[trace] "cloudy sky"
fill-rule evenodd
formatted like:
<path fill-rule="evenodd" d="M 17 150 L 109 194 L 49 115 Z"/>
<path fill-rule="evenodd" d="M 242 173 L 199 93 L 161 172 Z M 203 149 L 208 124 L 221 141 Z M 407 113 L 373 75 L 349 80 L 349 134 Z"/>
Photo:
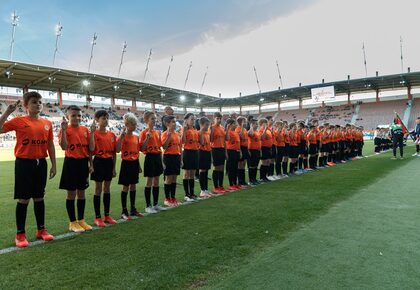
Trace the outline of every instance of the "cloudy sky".
<path fill-rule="evenodd" d="M 365 77 L 361 44 L 365 42 L 367 58 L 368 74 L 392 74 L 401 72 L 400 51 L 400 35 L 403 39 L 404 69 L 420 70 L 420 36 L 416 22 L 420 5 L 418 0 L 383 1 L 379 0 L 205 0 L 196 1 L 188 0 L 123 1 L 98 0 L 84 1 L 80 0 L 66 1 L 42 0 L 34 1 L 12 0 L 1 0 L 0 13 L 0 58 L 8 60 L 11 31 L 10 14 L 15 9 L 20 16 L 20 22 L 16 32 L 14 60 L 47 65 L 52 64 L 55 39 L 54 26 L 59 20 L 64 27 L 56 63 L 60 67 L 87 71 L 90 53 L 90 42 L 95 31 L 98 35 L 91 72 L 116 76 L 120 60 L 122 43 L 127 40 L 128 46 L 120 76 L 142 81 L 149 50 L 154 49 L 146 81 L 163 85 L 172 54 L 174 58 L 167 86 L 183 89 L 190 61 L 192 66 L 186 89 L 199 92 L 207 66 L 208 74 L 202 93 L 227 97 L 258 93 L 253 66 L 257 69 L 262 91 L 274 90 L 280 85 L 276 64 L 278 60 L 284 87 L 293 87 L 299 84 L 311 84 L 320 82 L 323 78 L 327 81 L 346 79 L 348 74 L 353 78 Z"/>

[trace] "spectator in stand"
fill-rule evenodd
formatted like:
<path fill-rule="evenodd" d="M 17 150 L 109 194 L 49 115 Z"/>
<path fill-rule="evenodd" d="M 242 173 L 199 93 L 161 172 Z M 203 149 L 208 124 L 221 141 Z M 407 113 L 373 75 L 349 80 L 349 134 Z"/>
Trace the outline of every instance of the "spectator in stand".
<path fill-rule="evenodd" d="M 166 131 L 167 129 L 163 120 L 165 116 L 172 116 L 174 115 L 174 111 L 172 107 L 168 106 L 164 108 L 164 114 L 161 119 L 162 127 L 162 131 Z"/>

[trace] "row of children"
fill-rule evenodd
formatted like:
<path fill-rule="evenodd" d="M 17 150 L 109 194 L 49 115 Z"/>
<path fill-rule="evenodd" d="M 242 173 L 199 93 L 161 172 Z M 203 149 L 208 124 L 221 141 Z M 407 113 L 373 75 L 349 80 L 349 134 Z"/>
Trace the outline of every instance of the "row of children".
<path fill-rule="evenodd" d="M 59 136 L 59 145 L 65 151 L 65 155 L 59 188 L 67 191 L 66 206 L 69 219 L 69 230 L 75 232 L 89 231 L 93 228 L 85 222 L 84 215 L 86 201 L 85 192 L 89 185 L 89 178 L 95 182 L 95 191 L 93 200 L 95 215 L 94 224 L 98 227 L 117 223 L 110 215 L 111 185 L 112 178 L 116 176 L 116 154 L 121 153 L 121 165 L 118 182 L 122 187 L 121 196 L 122 218 L 128 220 L 135 216 L 143 216 L 136 208 L 136 185 L 139 181 L 139 174 L 143 172 L 145 179 L 144 193 L 146 205 L 145 213 L 155 213 L 180 204 L 175 197 L 178 177 L 183 169 L 183 184 L 186 202 L 251 186 L 311 170 L 333 165 L 362 155 L 363 135 L 360 128 L 349 125 L 343 127 L 326 124 L 319 126 L 315 120 L 308 128 L 303 122 L 291 123 L 280 121 L 275 122 L 271 117 L 259 119 L 240 117 L 228 120 L 222 126 L 222 115 L 216 112 L 212 123 L 206 116 L 199 119 L 200 130 L 194 128 L 195 115 L 189 112 L 185 115 L 182 129 L 178 131 L 175 116 L 166 116 L 162 119 L 166 129 L 163 133 L 155 129 L 156 114 L 146 111 L 143 116 L 146 127 L 138 136 L 135 132 L 138 125 L 136 116 L 128 112 L 123 118 L 125 127 L 119 137 L 107 130 L 109 114 L 104 110 L 95 111 L 95 119 L 89 129 L 81 125 L 81 109 L 76 106 L 69 106 L 62 121 Z M 50 178 L 56 175 L 56 163 L 51 122 L 39 117 L 42 110 L 42 98 L 37 92 L 28 92 L 23 97 L 23 104 L 29 115 L 5 121 L 20 103 L 10 105 L 0 119 L 0 133 L 16 130 L 15 165 L 15 199 L 17 199 L 16 216 L 17 233 L 15 241 L 17 247 L 26 247 L 28 243 L 25 233 L 27 205 L 33 199 L 38 230 L 37 237 L 44 240 L 53 240 L 53 236 L 48 233 L 44 224 L 45 209 L 44 198 L 47 175 L 47 166 L 45 158 L 49 156 L 51 161 Z M 164 206 L 159 205 L 159 179 L 164 174 Z M 199 197 L 195 194 L 195 171 L 199 171 L 200 190 Z M 208 174 L 213 164 L 212 180 L 214 185 L 211 193 L 208 184 Z M 229 188 L 224 188 L 225 165 L 229 181 Z M 145 155 L 143 170 L 139 161 L 140 151 Z M 104 204 L 103 219 L 101 213 L 101 196 Z M 246 182 L 246 166 L 248 166 L 248 182 Z M 130 212 L 127 205 L 128 195 L 130 199 Z M 260 173 L 259 181 L 256 176 L 259 167 Z"/>

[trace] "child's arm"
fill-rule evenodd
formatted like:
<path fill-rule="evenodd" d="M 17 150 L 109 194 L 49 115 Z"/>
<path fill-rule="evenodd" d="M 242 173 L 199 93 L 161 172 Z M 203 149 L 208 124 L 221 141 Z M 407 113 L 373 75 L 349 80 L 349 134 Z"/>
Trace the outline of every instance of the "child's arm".
<path fill-rule="evenodd" d="M 145 148 L 147 148 L 150 137 L 150 132 L 149 130 L 146 134 L 146 137 L 140 149 L 140 151 L 143 151 L 147 149 Z"/>
<path fill-rule="evenodd" d="M 89 147 L 89 151 L 92 152 L 95 150 L 95 146 L 94 133 L 96 129 L 96 124 L 94 119 L 90 127 L 90 134 Z"/>
<path fill-rule="evenodd" d="M 170 138 L 172 134 L 172 132 L 168 131 L 166 138 L 162 145 L 162 147 L 165 151 L 168 147 L 170 142 Z"/>
<path fill-rule="evenodd" d="M 120 137 L 116 146 L 116 153 L 120 153 L 121 152 L 122 144 L 123 141 L 126 134 L 126 129 L 124 128 L 122 133 Z"/>
<path fill-rule="evenodd" d="M 51 162 L 50 176 L 49 177 L 51 180 L 56 174 L 56 161 L 55 148 L 54 143 L 52 139 L 50 139 L 48 143 L 48 154 L 50 158 Z"/>
<path fill-rule="evenodd" d="M 4 132 L 3 130 L 3 126 L 7 119 L 10 115 L 12 113 L 15 111 L 20 102 L 20 100 L 19 99 L 16 103 L 12 104 L 9 105 L 4 113 L 0 118 L 0 134 Z"/>
<path fill-rule="evenodd" d="M 61 132 L 60 139 L 60 144 L 59 144 L 62 150 L 67 150 L 68 144 L 67 140 L 67 136 L 66 131 L 68 127 L 68 123 L 64 115 L 61 124 L 61 129 L 60 134 Z"/>

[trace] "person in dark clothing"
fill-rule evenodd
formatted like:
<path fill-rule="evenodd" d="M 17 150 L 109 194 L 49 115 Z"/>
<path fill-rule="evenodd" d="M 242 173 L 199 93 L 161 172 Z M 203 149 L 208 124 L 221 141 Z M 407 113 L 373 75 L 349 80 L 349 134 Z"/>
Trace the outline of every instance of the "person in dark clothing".
<path fill-rule="evenodd" d="M 400 159 L 403 159 L 403 146 L 404 134 L 403 129 L 401 124 L 398 124 L 397 119 L 395 118 L 393 123 L 390 127 L 390 133 L 392 141 L 393 149 L 393 155 L 392 159 L 396 159 L 396 155 L 397 147 L 399 147 L 400 155 Z"/>

